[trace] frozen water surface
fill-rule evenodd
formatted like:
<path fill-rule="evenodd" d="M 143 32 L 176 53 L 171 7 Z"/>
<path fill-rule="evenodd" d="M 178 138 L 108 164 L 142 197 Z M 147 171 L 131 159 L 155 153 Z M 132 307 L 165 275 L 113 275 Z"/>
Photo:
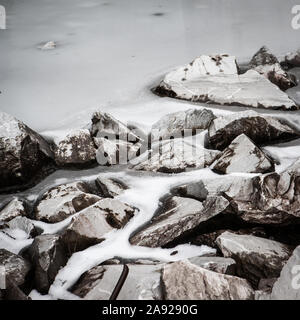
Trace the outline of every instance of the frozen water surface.
<path fill-rule="evenodd" d="M 256 0 L 250 1 L 242 0 L 111 0 L 25 0 L 1 0 L 7 11 L 7 30 L 0 30 L 0 110 L 10 113 L 50 139 L 58 139 L 71 129 L 88 126 L 93 109 L 107 111 L 120 120 L 137 124 L 147 131 L 153 123 L 167 113 L 188 109 L 194 106 L 210 108 L 217 116 L 247 109 L 239 107 L 227 107 L 190 103 L 154 96 L 149 90 L 166 72 L 193 59 L 200 54 L 225 53 L 236 55 L 240 62 L 247 61 L 262 45 L 266 45 L 278 56 L 298 48 L 300 31 L 291 29 L 291 8 L 297 4 L 298 0 Z M 100 174 L 109 177 L 119 177 L 131 187 L 118 198 L 139 208 L 140 212 L 128 224 L 124 229 L 111 232 L 103 243 L 74 254 L 65 268 L 60 271 L 47 296 L 41 296 L 35 289 L 31 294 L 32 299 L 75 298 L 67 290 L 86 270 L 114 256 L 126 258 L 150 258 L 169 261 L 212 252 L 211 248 L 186 245 L 176 247 L 178 254 L 174 256 L 169 255 L 174 249 L 154 249 L 132 246 L 127 242 L 131 233 L 150 219 L 158 206 L 160 197 L 176 184 L 207 178 L 221 178 L 208 168 L 175 175 L 143 173 L 133 173 L 122 167 L 110 168 L 96 168 L 81 171 L 59 170 L 31 189 L 17 195 L 33 203 L 38 196 L 52 186 L 76 180 L 92 180 Z M 281 172 L 300 156 L 300 139 L 288 143 L 265 147 L 279 162 L 275 170 Z M 0 246 L 16 253 L 31 243 L 32 239 L 14 239 L 0 231 Z M 292 112 L 268 110 L 254 110 L 286 120 L 300 130 L 300 112 Z M 71 222 L 69 218 L 55 225 L 34 221 L 37 226 L 43 227 L 45 233 L 55 233 Z M 14 195 L 0 195 L 0 205 L 6 202 Z M 294 96 L 299 97 L 299 87 L 290 89 Z"/>

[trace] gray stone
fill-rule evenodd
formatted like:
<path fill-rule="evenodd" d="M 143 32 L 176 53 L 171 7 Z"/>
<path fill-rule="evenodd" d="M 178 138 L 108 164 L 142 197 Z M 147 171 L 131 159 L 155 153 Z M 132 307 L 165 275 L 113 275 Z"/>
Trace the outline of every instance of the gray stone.
<path fill-rule="evenodd" d="M 297 51 L 289 53 L 285 57 L 284 63 L 288 65 L 288 67 L 300 67 L 300 49 L 297 50 Z"/>
<path fill-rule="evenodd" d="M 62 267 L 66 264 L 67 260 L 67 256 L 65 251 L 60 240 L 60 236 L 56 235 L 45 234 L 36 237 L 33 242 L 28 251 L 34 268 L 35 288 L 41 293 L 47 293 L 59 270 Z"/>
<path fill-rule="evenodd" d="M 3 222 L 7 222 L 18 216 L 22 216 L 25 215 L 25 209 L 22 201 L 15 197 L 0 211 L 0 223 Z"/>
<path fill-rule="evenodd" d="M 211 146 L 217 149 L 222 150 L 228 146 L 235 138 L 244 133 L 246 135 L 255 143 L 259 145 L 269 143 L 274 143 L 280 141 L 292 140 L 299 137 L 299 133 L 297 132 L 289 126 L 270 116 L 265 116 L 251 110 L 240 112 L 220 117 L 213 120 L 208 130 L 209 136 L 209 142 Z"/>
<path fill-rule="evenodd" d="M 125 183 L 118 179 L 112 178 L 106 178 L 99 176 L 96 180 L 97 187 L 99 188 L 100 192 L 103 197 L 108 197 L 112 198 L 119 195 L 129 188 L 125 185 Z"/>
<path fill-rule="evenodd" d="M 252 300 L 254 297 L 254 291 L 245 279 L 210 271 L 195 265 L 187 261 L 179 261 L 174 263 L 168 264 L 164 267 L 162 278 L 165 291 L 165 299 L 168 300 Z"/>
<path fill-rule="evenodd" d="M 236 262 L 232 259 L 231 258 L 217 257 L 193 257 L 188 259 L 191 263 L 196 265 L 202 268 L 219 273 L 231 275 L 235 275 Z"/>
<path fill-rule="evenodd" d="M 258 147 L 244 134 L 241 134 L 231 142 L 231 144 L 227 147 L 213 164 L 211 168 L 217 172 L 225 174 L 237 172 L 254 173 L 263 173 L 267 172 L 274 171 L 274 162 Z"/>
<path fill-rule="evenodd" d="M 291 250 L 289 246 L 270 240 L 249 235 L 240 235 L 228 232 L 224 232 L 217 238 L 216 242 L 225 257 L 233 258 L 237 264 L 237 275 L 248 279 L 254 286 L 258 286 L 259 280 L 263 278 L 271 278 L 278 277 L 281 270 L 291 254 Z"/>

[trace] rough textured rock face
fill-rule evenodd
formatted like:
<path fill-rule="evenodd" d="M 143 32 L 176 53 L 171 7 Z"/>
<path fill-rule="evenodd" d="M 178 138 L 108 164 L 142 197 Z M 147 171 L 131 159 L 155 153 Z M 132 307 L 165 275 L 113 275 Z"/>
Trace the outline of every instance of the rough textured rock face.
<path fill-rule="evenodd" d="M 255 173 L 263 173 L 267 172 L 274 171 L 274 162 L 244 134 L 243 133 L 236 138 L 232 142 L 223 152 L 219 158 L 212 164 L 212 169 L 218 172 L 225 174 L 236 172 Z"/>
<path fill-rule="evenodd" d="M 26 217 L 18 216 L 8 222 L 3 226 L 8 227 L 8 229 L 5 229 L 5 233 L 9 235 L 11 237 L 15 239 L 21 239 L 19 240 L 30 238 L 35 236 L 40 233 L 42 233 L 40 229 L 35 227 L 31 220 L 27 219 Z"/>
<path fill-rule="evenodd" d="M 233 198 L 242 219 L 248 222 L 264 224 L 290 224 L 294 221 L 299 220 L 300 216 L 300 209 L 299 205 L 300 201 L 300 187 L 299 183 L 300 179 L 300 161 L 297 161 L 293 166 L 289 168 L 281 174 L 275 173 L 268 174 L 264 176 L 251 179 L 253 185 L 252 192 L 249 192 L 248 197 L 237 199 Z"/>
<path fill-rule="evenodd" d="M 299 133 L 286 124 L 281 123 L 280 121 L 272 117 L 261 115 L 252 110 L 250 111 L 238 112 L 228 116 L 220 117 L 212 121 L 208 131 L 209 135 L 209 142 L 211 146 L 217 149 L 222 150 L 226 147 L 238 136 L 242 134 L 246 135 L 258 145 L 269 143 L 274 143 L 279 141 L 290 140 L 299 137 Z"/>
<path fill-rule="evenodd" d="M 254 291 L 246 280 L 240 278 L 213 272 L 197 266 L 186 261 L 181 261 L 169 264 L 164 267 L 162 278 L 165 292 L 165 298 L 168 300 L 252 300 L 254 297 Z"/>
<path fill-rule="evenodd" d="M 281 270 L 291 254 L 291 251 L 289 247 L 278 242 L 249 235 L 239 235 L 229 232 L 225 232 L 218 237 L 216 241 L 224 256 L 232 258 L 237 262 L 237 275 L 238 275 L 247 279 L 255 286 L 257 286 L 260 279 L 265 278 L 271 278 L 278 277 Z"/>
<path fill-rule="evenodd" d="M 72 219 L 71 223 L 65 231 L 63 237 L 64 241 L 71 252 L 84 249 L 89 246 L 100 242 L 104 240 L 106 234 L 114 229 L 114 228 L 119 229 L 125 226 L 128 221 L 132 218 L 136 210 L 132 207 L 115 199 L 103 199 L 83 211 Z"/>
<path fill-rule="evenodd" d="M 52 188 L 45 193 L 37 205 L 35 209 L 35 215 L 36 219 L 51 223 L 55 223 L 63 220 L 69 216 L 90 206 L 101 199 L 101 198 L 93 194 L 90 194 L 88 186 L 82 182 L 72 182 L 74 183 L 65 184 Z"/>
<path fill-rule="evenodd" d="M 286 264 L 281 271 L 279 279 L 275 283 L 273 287 L 270 298 L 273 300 L 300 300 L 300 282 L 299 278 L 300 264 L 300 246 L 298 246 L 293 252 L 292 256 L 289 259 Z"/>
<path fill-rule="evenodd" d="M 25 209 L 23 205 L 23 202 L 21 201 L 17 198 L 13 198 L 0 212 L 0 223 L 3 222 L 7 222 L 18 216 L 22 216 L 25 215 Z"/>
<path fill-rule="evenodd" d="M 143 265 L 136 265 L 128 264 L 129 271 L 128 275 L 117 299 L 120 300 L 162 300 L 161 277 L 161 271 L 164 265 L 163 264 Z M 123 265 L 106 265 L 104 266 L 98 266 L 85 273 L 79 280 L 72 289 L 73 293 L 87 300 L 108 300 L 118 281 L 123 269 Z"/>
<path fill-rule="evenodd" d="M 30 259 L 34 267 L 34 271 L 35 285 L 36 289 L 41 293 L 47 293 L 58 272 L 60 268 L 66 264 L 67 260 L 66 254 L 60 240 L 60 236 L 56 235 L 52 235 L 41 235 L 36 237 L 33 242 L 29 250 Z"/>
<path fill-rule="evenodd" d="M 0 249 L 0 266 L 4 267 L 5 269 L 6 279 L 10 280 L 11 279 L 17 286 L 21 285 L 25 282 L 25 278 L 30 269 L 30 264 L 24 259 L 20 256 L 12 253 L 4 249 Z"/>
<path fill-rule="evenodd" d="M 95 162 L 96 156 L 96 151 L 94 143 L 90 134 L 89 130 L 85 129 L 80 129 L 69 133 L 66 137 L 61 140 L 57 142 L 57 145 L 55 149 L 55 159 L 56 163 L 60 166 L 75 165 L 87 165 L 91 164 Z"/>
<path fill-rule="evenodd" d="M 119 195 L 124 192 L 128 188 L 123 181 L 121 181 L 118 179 L 110 178 L 98 177 L 96 181 L 96 184 L 100 191 L 101 195 L 103 195 L 103 197 L 107 197 L 112 198 Z"/>
<path fill-rule="evenodd" d="M 271 53 L 269 49 L 264 46 L 254 55 L 250 63 L 251 68 L 252 68 L 258 72 L 263 75 L 282 90 L 286 90 L 296 85 L 292 77 L 291 77 L 282 69 L 276 56 Z"/>
<path fill-rule="evenodd" d="M 206 149 L 201 146 L 189 142 L 184 139 L 176 139 L 172 140 L 165 140 L 154 145 L 151 150 L 144 153 L 138 158 L 134 160 L 135 164 L 131 166 L 132 169 L 137 170 L 170 173 L 177 173 L 185 171 L 188 169 L 196 169 L 203 168 L 211 164 L 219 154 L 218 151 Z"/>
<path fill-rule="evenodd" d="M 188 259 L 191 263 L 196 265 L 202 268 L 219 273 L 231 275 L 235 275 L 236 262 L 232 259 L 231 258 L 217 257 L 193 257 Z"/>
<path fill-rule="evenodd" d="M 208 128 L 208 127 L 211 122 L 215 117 L 211 111 L 206 109 L 188 109 L 190 110 L 176 112 L 171 114 L 168 114 L 162 118 L 152 126 L 151 132 L 152 140 L 169 139 L 172 137 L 179 138 L 185 129 L 185 134 L 194 134 L 196 131 L 199 132 Z"/>
<path fill-rule="evenodd" d="M 288 67 L 300 67 L 300 50 L 299 48 L 296 52 L 290 53 L 285 57 L 285 59 L 284 63 L 288 65 Z"/>
<path fill-rule="evenodd" d="M 240 105 L 258 108 L 283 109 L 289 110 L 298 108 L 298 106 L 283 92 L 275 85 L 255 70 L 248 70 L 245 74 L 238 75 L 235 57 L 226 55 L 208 56 L 203 55 L 198 58 L 188 65 L 179 68 L 166 75 L 164 79 L 154 91 L 158 94 L 191 101 L 196 102 L 210 102 L 223 105 Z"/>
<path fill-rule="evenodd" d="M 53 158 L 53 154 L 47 142 L 39 135 L 24 124 L 6 113 L 0 112 L 0 188 L 17 188 L 29 183 L 31 181 L 39 174 L 40 175 L 42 170 L 49 162 Z"/>
<path fill-rule="evenodd" d="M 169 198 L 164 205 L 164 212 L 154 217 L 149 224 L 148 224 L 130 239 L 130 242 L 135 245 L 154 247 L 161 247 L 171 242 L 177 238 L 199 226 L 201 223 L 206 221 L 229 208 L 229 203 L 224 197 L 214 197 L 208 198 L 202 203 L 199 201 L 193 199 L 176 197 Z"/>

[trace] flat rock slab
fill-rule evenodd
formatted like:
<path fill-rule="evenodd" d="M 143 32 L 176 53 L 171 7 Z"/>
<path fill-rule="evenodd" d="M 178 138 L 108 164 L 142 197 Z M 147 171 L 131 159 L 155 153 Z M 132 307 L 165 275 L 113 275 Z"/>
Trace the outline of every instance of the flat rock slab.
<path fill-rule="evenodd" d="M 249 107 L 275 109 L 294 110 L 300 108 L 290 98 L 275 85 L 257 71 L 253 70 L 249 70 L 243 74 L 238 74 L 235 57 L 226 55 L 210 56 L 202 55 L 191 63 L 175 70 L 166 75 L 164 79 L 154 91 L 159 94 L 195 102 L 209 102 L 224 105 L 240 105 Z"/>
<path fill-rule="evenodd" d="M 212 147 L 221 150 L 225 148 L 237 137 L 242 134 L 246 135 L 254 142 L 259 145 L 274 143 L 299 138 L 300 134 L 288 125 L 270 116 L 261 115 L 254 111 L 250 110 L 248 111 L 238 112 L 225 116 L 216 118 L 211 124 L 208 129 L 209 143 Z"/>
<path fill-rule="evenodd" d="M 143 265 L 138 265 L 128 264 L 129 272 L 124 284 L 117 299 L 120 300 L 162 300 L 161 275 L 161 271 L 164 265 L 165 264 Z M 123 269 L 123 265 L 106 265 L 104 266 L 98 266 L 90 270 L 84 274 L 82 276 L 72 289 L 72 292 L 77 295 L 86 300 L 108 300 L 118 281 Z"/>
<path fill-rule="evenodd" d="M 232 142 L 222 153 L 220 157 L 212 164 L 211 168 L 217 172 L 225 174 L 237 172 L 252 173 L 264 173 L 274 171 L 274 163 L 272 159 L 271 159 L 244 134 L 242 134 L 235 138 Z"/>
<path fill-rule="evenodd" d="M 168 300 L 252 300 L 254 297 L 254 292 L 249 283 L 244 279 L 215 272 L 210 271 L 195 265 L 187 261 L 181 261 L 168 264 L 164 267 L 162 278 L 165 290 L 165 299 Z"/>
<path fill-rule="evenodd" d="M 257 237 L 250 235 L 240 235 L 229 232 L 224 232 L 217 238 L 216 242 L 225 257 L 233 258 L 237 263 L 237 275 L 238 275 L 247 279 L 255 286 L 257 286 L 260 279 L 278 277 L 281 270 L 291 254 L 291 250 L 289 246 L 267 239 Z"/>

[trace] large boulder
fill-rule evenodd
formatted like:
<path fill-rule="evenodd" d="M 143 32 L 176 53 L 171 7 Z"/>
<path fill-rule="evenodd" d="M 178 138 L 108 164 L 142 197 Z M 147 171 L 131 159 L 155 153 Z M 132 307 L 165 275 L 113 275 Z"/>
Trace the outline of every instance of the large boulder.
<path fill-rule="evenodd" d="M 79 166 L 86 166 L 94 163 L 96 159 L 96 149 L 92 138 L 88 129 L 79 129 L 71 132 L 65 137 L 56 140 L 55 155 L 55 159 L 56 163 L 60 166 L 68 166 L 72 165 Z"/>
<path fill-rule="evenodd" d="M 299 138 L 300 134 L 288 125 L 270 116 L 265 116 L 251 110 L 239 112 L 217 118 L 213 120 L 208 130 L 209 140 L 209 144 L 214 148 L 222 150 L 228 146 L 235 138 L 244 133 L 246 135 L 254 142 L 259 145 L 270 143 L 274 143 L 282 141 L 293 140 L 291 139 Z"/>
<path fill-rule="evenodd" d="M 63 239 L 69 251 L 72 252 L 84 249 L 91 245 L 97 244 L 104 240 L 107 233 L 115 229 L 119 229 L 124 227 L 130 219 L 134 216 L 136 209 L 118 200 L 108 198 L 99 201 L 74 217 L 73 217 L 71 222 L 63 234 Z"/>
<path fill-rule="evenodd" d="M 254 173 L 263 173 L 267 172 L 274 171 L 274 163 L 272 159 L 271 159 L 244 134 L 241 134 L 231 142 L 231 143 L 222 153 L 220 157 L 213 163 L 211 168 L 217 172 L 225 174 L 237 172 Z"/>
<path fill-rule="evenodd" d="M 35 236 L 42 232 L 42 230 L 41 229 L 36 227 L 32 222 L 32 221 L 25 217 L 21 216 L 18 216 L 3 225 L 4 229 L 6 226 L 5 233 L 7 234 L 12 238 L 18 240 L 24 240 Z"/>
<path fill-rule="evenodd" d="M 160 247 L 165 245 L 190 232 L 204 222 L 217 215 L 230 209 L 229 206 L 229 201 L 222 197 L 208 197 L 202 204 L 200 201 L 188 198 L 173 197 L 166 200 L 163 205 L 161 213 L 157 215 L 130 239 L 131 244 L 150 247 Z"/>
<path fill-rule="evenodd" d="M 140 265 L 128 264 L 129 271 L 128 274 L 117 298 L 119 300 L 161 300 L 163 296 L 161 284 L 161 271 L 163 267 L 163 264 L 156 264 Z M 123 269 L 123 265 L 101 265 L 91 269 L 84 274 L 81 277 L 72 289 L 73 293 L 86 300 L 108 300 L 116 286 Z"/>
<path fill-rule="evenodd" d="M 32 130 L 23 123 L 12 116 L 2 112 L 0 112 L 0 189 L 19 188 L 29 185 L 45 172 L 44 168 L 49 167 L 49 164 L 52 160 L 53 154 L 47 142 L 38 134 Z"/>
<path fill-rule="evenodd" d="M 198 102 L 209 102 L 224 105 L 240 105 L 248 107 L 289 110 L 298 109 L 298 106 L 283 92 L 275 85 L 257 71 L 253 70 L 249 70 L 243 74 L 238 73 L 235 57 L 226 55 L 208 56 L 202 55 L 186 66 L 180 67 L 166 75 L 164 79 L 154 91 L 160 95 L 165 95 L 176 98 Z"/>
<path fill-rule="evenodd" d="M 237 264 L 237 275 L 248 279 L 256 288 L 260 279 L 278 277 L 281 270 L 291 254 L 291 250 L 288 246 L 272 240 L 257 237 L 250 235 L 240 235 L 229 232 L 224 232 L 216 240 L 217 244 L 225 257 L 233 258 Z"/>
<path fill-rule="evenodd" d="M 300 246 L 298 246 L 293 252 L 292 256 L 289 259 L 281 271 L 279 279 L 275 283 L 273 287 L 270 298 L 273 300 L 300 300 Z"/>
<path fill-rule="evenodd" d="M 254 55 L 250 63 L 250 67 L 256 71 L 263 75 L 282 90 L 286 90 L 296 85 L 294 78 L 283 70 L 277 58 L 271 53 L 269 49 L 264 46 Z"/>
<path fill-rule="evenodd" d="M 112 178 L 106 178 L 99 176 L 96 180 L 96 184 L 99 190 L 101 195 L 103 195 L 103 197 L 107 197 L 112 198 L 119 195 L 124 192 L 128 188 L 126 184 L 122 181 L 118 179 Z"/>
<path fill-rule="evenodd" d="M 219 154 L 219 151 L 206 149 L 200 145 L 178 138 L 180 139 L 169 140 L 165 140 L 161 142 L 157 142 L 152 148 L 152 149 L 144 153 L 136 159 L 134 160 L 134 164 L 129 167 L 136 170 L 170 173 L 177 173 L 185 171 L 189 169 L 196 169 L 203 168 L 210 165 L 216 158 Z"/>
<path fill-rule="evenodd" d="M 56 235 L 45 234 L 36 237 L 33 242 L 28 251 L 32 263 L 34 267 L 34 276 L 35 288 L 41 293 L 47 293 L 58 272 L 60 268 L 66 264 L 67 260 L 67 256 L 63 246 L 60 239 L 60 235 Z"/>
<path fill-rule="evenodd" d="M 187 261 L 178 261 L 165 266 L 163 270 L 162 280 L 165 291 L 165 299 L 168 300 L 252 300 L 254 297 L 254 292 L 249 283 L 244 279 L 207 270 L 191 263 Z"/>
<path fill-rule="evenodd" d="M 52 188 L 45 193 L 40 200 L 36 206 L 35 211 L 35 219 L 43 221 L 50 223 L 54 223 L 59 222 L 65 219 L 71 215 L 88 207 L 92 205 L 102 198 L 90 193 L 90 188 L 86 183 L 82 182 L 74 182 L 72 183 L 64 184 Z"/>
<path fill-rule="evenodd" d="M 15 197 L 9 202 L 9 203 L 4 206 L 0 212 L 0 223 L 5 222 L 7 222 L 18 216 L 22 216 L 25 215 L 25 209 L 22 201 Z"/>
<path fill-rule="evenodd" d="M 5 272 L 6 280 L 10 280 L 14 282 L 17 286 L 24 284 L 27 275 L 31 268 L 30 263 L 20 256 L 12 253 L 4 249 L 0 249 L 0 267 L 4 268 Z"/>
<path fill-rule="evenodd" d="M 176 112 L 174 113 L 168 114 L 163 117 L 157 122 L 152 126 L 151 131 L 152 140 L 166 139 L 170 139 L 172 137 L 181 137 L 184 133 L 184 136 L 197 133 L 208 128 L 208 127 L 211 122 L 215 117 L 211 110 L 204 109 L 188 109 L 190 110 Z"/>

